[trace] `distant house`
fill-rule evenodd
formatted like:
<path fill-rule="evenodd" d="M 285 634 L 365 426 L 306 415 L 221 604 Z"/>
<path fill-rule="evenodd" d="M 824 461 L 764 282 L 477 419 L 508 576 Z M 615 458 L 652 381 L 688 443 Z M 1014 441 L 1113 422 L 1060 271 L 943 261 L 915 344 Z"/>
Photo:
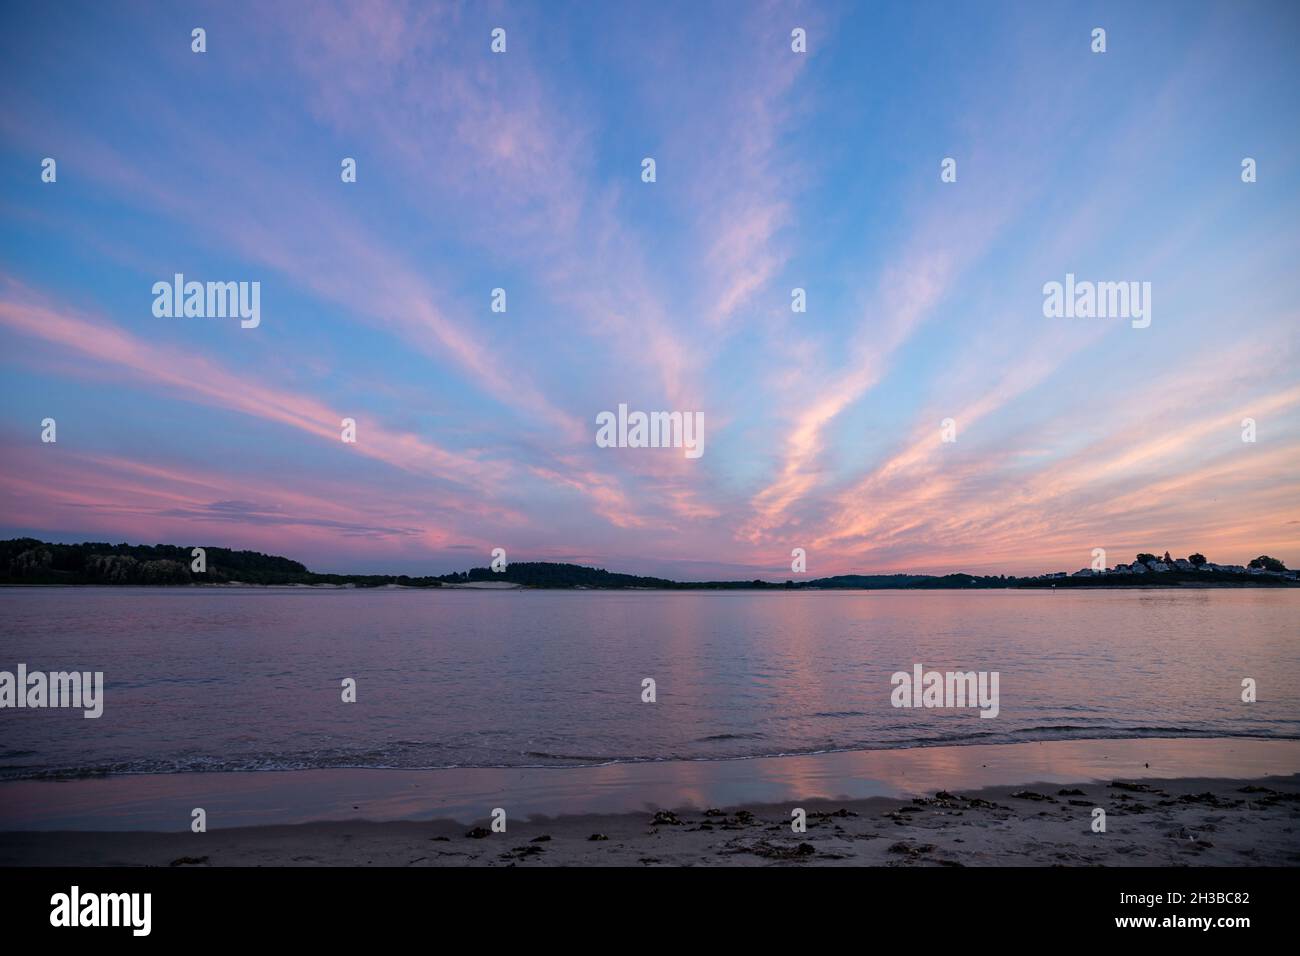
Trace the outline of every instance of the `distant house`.
<path fill-rule="evenodd" d="M 1128 565 L 1119 564 L 1113 569 L 1113 573 L 1120 574 L 1131 574 L 1132 572 Z"/>
<path fill-rule="evenodd" d="M 1158 572 L 1166 572 L 1170 570 L 1169 565 L 1161 561 L 1152 561 L 1147 563 L 1151 571 Z"/>
<path fill-rule="evenodd" d="M 1184 558 L 1179 558 L 1173 563 L 1178 571 L 1191 571 L 1196 569 L 1191 563 L 1191 562 Z"/>
<path fill-rule="evenodd" d="M 1131 572 L 1141 574 L 1147 573 L 1149 569 L 1146 565 L 1140 562 L 1134 562 L 1130 567 Z"/>
<path fill-rule="evenodd" d="M 1084 568 L 1075 572 L 1070 576 L 1074 577 L 1088 577 L 1098 573 L 1091 568 Z"/>

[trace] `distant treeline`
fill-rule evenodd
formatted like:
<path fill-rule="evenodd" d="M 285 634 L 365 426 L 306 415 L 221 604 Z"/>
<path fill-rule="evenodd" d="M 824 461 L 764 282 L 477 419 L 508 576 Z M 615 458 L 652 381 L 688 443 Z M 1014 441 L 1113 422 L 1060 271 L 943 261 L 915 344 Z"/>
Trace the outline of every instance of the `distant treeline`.
<path fill-rule="evenodd" d="M 540 562 L 511 563 L 503 572 L 495 572 L 486 567 L 474 568 L 467 572 L 442 576 L 439 580 L 447 584 L 478 582 L 508 582 L 532 587 L 555 588 L 642 588 L 688 590 L 768 589 L 774 590 L 819 589 L 997 587 L 1013 586 L 1016 579 L 1004 577 L 980 577 L 963 574 L 936 576 L 896 574 L 884 575 L 848 575 L 802 581 L 768 582 L 757 579 L 751 580 L 696 582 L 678 582 L 667 579 L 618 573 L 572 564 Z"/>
<path fill-rule="evenodd" d="M 55 544 L 28 538 L 0 541 L 0 584 L 174 585 L 240 583 L 258 585 L 327 585 L 365 587 L 392 585 L 423 587 L 480 582 L 513 583 L 532 588 L 645 589 L 694 590 L 840 588 L 951 588 L 1015 586 L 1017 578 L 956 575 L 939 577 L 920 575 L 852 575 L 779 583 L 751 580 L 703 582 L 679 582 L 657 577 L 633 575 L 566 563 L 542 562 L 514 562 L 500 573 L 484 567 L 438 576 L 319 574 L 290 559 L 256 552 L 205 546 L 206 572 L 193 572 L 191 546 L 111 544 L 107 543 Z"/>
<path fill-rule="evenodd" d="M 191 546 L 111 544 L 107 543 L 55 544 L 28 538 L 0 541 L 0 583 L 15 584 L 170 585 L 240 583 L 263 585 L 328 584 L 370 587 L 393 583 L 415 586 L 438 586 L 437 578 L 382 575 L 338 575 L 312 573 L 303 564 L 284 557 L 244 550 L 238 551 L 216 547 L 205 547 L 205 573 L 192 572 Z"/>
<path fill-rule="evenodd" d="M 367 588 L 384 586 L 431 587 L 479 582 L 512 583 L 531 588 L 572 589 L 760 590 L 847 589 L 992 589 L 1053 587 L 1180 586 L 1184 584 L 1269 585 L 1294 586 L 1296 582 L 1215 571 L 1170 571 L 1156 575 L 1035 578 L 1000 575 L 982 576 L 958 573 L 940 576 L 904 574 L 872 575 L 845 575 L 801 581 L 767 582 L 761 580 L 700 582 L 678 582 L 661 578 L 618 573 L 580 565 L 548 562 L 517 562 L 498 573 L 485 566 L 439 576 L 321 574 L 310 571 L 303 564 L 281 556 L 205 546 L 205 572 L 194 572 L 191 546 L 111 544 L 107 543 L 55 544 L 28 538 L 0 541 L 0 585 L 182 585 L 193 584 L 328 585 Z"/>
<path fill-rule="evenodd" d="M 1189 571 L 1171 570 L 1160 574 L 1130 575 L 1124 576 L 1113 574 L 1084 577 L 1069 576 L 1056 578 L 1025 578 L 1018 581 L 1016 586 L 1026 588 L 1071 588 L 1178 587 L 1189 585 L 1235 586 L 1240 587 L 1296 586 L 1296 582 L 1278 577 L 1260 577 L 1225 571 Z"/>

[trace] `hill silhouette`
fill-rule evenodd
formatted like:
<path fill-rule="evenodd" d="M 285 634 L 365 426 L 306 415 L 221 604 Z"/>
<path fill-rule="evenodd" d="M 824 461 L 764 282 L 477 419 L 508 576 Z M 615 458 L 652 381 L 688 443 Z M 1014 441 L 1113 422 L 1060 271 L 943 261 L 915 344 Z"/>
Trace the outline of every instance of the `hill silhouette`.
<path fill-rule="evenodd" d="M 895 574 L 869 575 L 852 574 L 796 581 L 773 582 L 754 580 L 687 582 L 615 572 L 581 565 L 551 562 L 515 562 L 498 573 L 485 566 L 438 576 L 321 574 L 289 558 L 254 551 L 205 546 L 206 571 L 193 571 L 192 546 L 111 544 L 102 541 L 58 545 L 29 537 L 0 541 L 0 585 L 225 585 L 372 587 L 435 587 L 504 582 L 530 588 L 571 589 L 746 590 L 922 589 L 956 589 L 1221 585 L 1244 586 L 1294 586 L 1297 582 L 1282 577 L 1215 570 L 1171 570 L 1158 574 L 1117 576 L 984 576 L 959 573 L 944 575 Z"/>

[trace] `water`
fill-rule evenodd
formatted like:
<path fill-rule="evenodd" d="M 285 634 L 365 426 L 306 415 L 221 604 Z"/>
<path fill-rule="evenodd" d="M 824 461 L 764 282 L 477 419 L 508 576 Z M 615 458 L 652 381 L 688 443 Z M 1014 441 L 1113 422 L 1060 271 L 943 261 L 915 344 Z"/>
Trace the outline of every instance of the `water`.
<path fill-rule="evenodd" d="M 0 779 L 232 770 L 567 766 L 674 759 L 718 759 L 921 746 L 1082 738 L 1211 736 L 1300 737 L 1300 592 L 1275 590 L 988 592 L 546 592 L 121 589 L 5 589 L 0 592 L 0 670 L 103 670 L 107 691 L 103 718 L 88 721 L 76 710 L 0 710 Z M 919 662 L 927 668 L 1000 671 L 1000 715 L 982 720 L 976 710 L 903 710 L 890 706 L 890 674 Z M 1259 702 L 1240 702 L 1242 677 L 1258 681 Z M 341 703 L 340 681 L 356 678 L 358 703 Z M 657 681 L 657 704 L 640 701 L 645 676 Z"/>

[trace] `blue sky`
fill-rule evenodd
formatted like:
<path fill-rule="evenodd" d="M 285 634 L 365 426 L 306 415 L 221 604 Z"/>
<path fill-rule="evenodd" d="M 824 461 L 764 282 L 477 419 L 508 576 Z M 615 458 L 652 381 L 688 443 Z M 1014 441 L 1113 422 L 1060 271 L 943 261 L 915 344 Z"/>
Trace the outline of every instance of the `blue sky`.
<path fill-rule="evenodd" d="M 789 577 L 791 549 L 805 548 L 810 572 L 1076 569 L 1102 546 L 1116 562 L 1140 550 L 1200 551 L 1228 563 L 1266 552 L 1300 564 L 1297 326 L 1297 8 L 1292 4 L 448 4 L 5 4 L 0 39 L 6 97 L 0 109 L 2 532 L 50 538 L 217 544 L 286 553 L 319 570 L 440 572 L 483 563 L 494 546 L 516 559 L 572 560 L 677 577 Z M 179 272 L 194 280 L 261 282 L 261 323 L 154 316 L 152 285 Z M 598 448 L 595 416 L 618 407 L 702 413 L 706 453 L 693 461 L 674 448 Z M 1151 282 L 1151 320 L 1044 317 L 1042 286 L 1069 273 L 1086 280 Z M 341 158 L 356 158 L 357 182 L 340 181 Z M 340 441 L 341 418 L 357 420 L 357 442 Z M 506 53 L 490 52 L 492 28 L 506 29 Z M 1242 158 L 1256 159 L 1258 181 L 1241 182 Z M 191 52 L 192 28 L 206 29 L 207 52 Z M 943 158 L 957 160 L 957 182 L 940 181 Z M 41 181 L 42 158 L 57 160 L 57 182 Z M 507 312 L 490 311 L 492 289 L 506 289 Z M 40 441 L 44 418 L 57 420 L 57 443 Z M 806 289 L 807 313 L 791 312 L 793 288 Z M 793 28 L 807 30 L 807 53 L 791 51 Z M 1106 53 L 1090 50 L 1093 28 L 1106 29 Z M 656 182 L 641 181 L 643 158 L 656 159 Z"/>

